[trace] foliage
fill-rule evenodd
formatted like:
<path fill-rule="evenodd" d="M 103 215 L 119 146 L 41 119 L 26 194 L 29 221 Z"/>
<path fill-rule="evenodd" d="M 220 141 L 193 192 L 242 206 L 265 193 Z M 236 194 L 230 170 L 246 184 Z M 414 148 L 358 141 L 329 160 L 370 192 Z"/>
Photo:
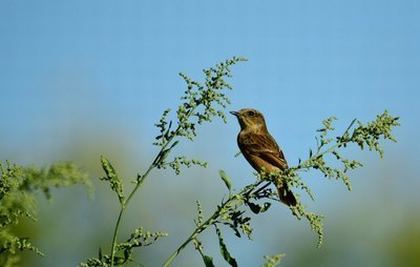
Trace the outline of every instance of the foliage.
<path fill-rule="evenodd" d="M 29 238 L 18 236 L 14 230 L 14 226 L 23 222 L 28 219 L 36 222 L 36 199 L 35 195 L 37 191 L 41 191 L 49 200 L 51 197 L 51 188 L 56 187 L 68 187 L 77 184 L 85 184 L 90 189 L 91 183 L 86 174 L 72 163 L 57 163 L 45 168 L 27 167 L 19 166 L 6 161 L 5 163 L 0 163 L 0 266 L 8 266 L 6 267 L 18 266 L 20 252 L 25 250 L 32 251 L 40 255 L 44 255 L 37 247 L 30 242 Z"/>
<path fill-rule="evenodd" d="M 226 194 L 211 214 L 204 214 L 201 203 L 197 200 L 197 216 L 195 220 L 195 228 L 190 235 L 164 262 L 162 266 L 170 266 L 174 260 L 188 245 L 192 244 L 201 257 L 205 266 L 214 266 L 213 257 L 205 253 L 204 245 L 200 240 L 200 233 L 213 228 L 218 241 L 220 256 L 229 266 L 239 266 L 238 261 L 230 251 L 229 245 L 224 238 L 224 231 L 231 231 L 239 238 L 245 237 L 251 240 L 253 232 L 252 222 L 253 216 L 264 216 L 265 212 L 280 202 L 277 192 L 273 186 L 273 181 L 281 180 L 287 183 L 289 188 L 305 193 L 314 201 L 314 195 L 301 176 L 304 172 L 319 173 L 326 178 L 340 180 L 351 191 L 351 184 L 348 172 L 362 166 L 361 162 L 343 156 L 343 150 L 352 144 L 362 150 L 366 148 L 383 156 L 382 140 L 396 141 L 392 134 L 392 129 L 399 125 L 397 117 L 393 117 L 386 111 L 370 122 L 364 123 L 354 119 L 342 134 L 337 134 L 334 127 L 335 117 L 328 118 L 322 122 L 322 127 L 317 130 L 316 145 L 315 149 L 310 149 L 306 159 L 280 173 L 256 173 L 254 182 L 244 187 L 235 190 L 232 180 L 225 171 L 220 170 L 219 175 L 227 190 Z M 127 189 L 122 178 L 108 159 L 101 155 L 101 165 L 105 175 L 99 179 L 107 183 L 118 199 L 119 211 L 116 220 L 109 253 L 105 253 L 99 248 L 97 256 L 89 258 L 78 266 L 85 267 L 102 267 L 127 265 L 134 261 L 133 254 L 135 249 L 151 245 L 160 238 L 168 235 L 163 232 L 150 232 L 139 226 L 123 241 L 119 241 L 119 230 L 123 221 L 125 212 L 131 200 L 141 187 L 152 170 L 172 168 L 176 175 L 181 174 L 183 167 L 199 166 L 206 167 L 207 162 L 196 159 L 191 159 L 184 155 L 172 155 L 173 149 L 185 140 L 193 141 L 197 135 L 199 125 L 219 118 L 226 122 L 225 108 L 231 103 L 226 94 L 226 89 L 233 89 L 226 79 L 231 77 L 231 66 L 246 59 L 234 57 L 203 71 L 205 79 L 200 83 L 183 74 L 179 74 L 187 85 L 180 104 L 173 114 L 170 109 L 164 111 L 156 126 L 159 132 L 153 144 L 159 149 L 156 155 L 146 170 L 133 179 L 133 186 Z M 15 266 L 18 259 L 18 251 L 31 250 L 41 255 L 40 250 L 30 243 L 28 239 L 15 235 L 12 227 L 26 218 L 35 220 L 35 202 L 34 193 L 41 190 L 47 198 L 51 197 L 51 187 L 64 187 L 79 183 L 90 185 L 87 176 L 72 164 L 68 163 L 52 165 L 48 168 L 20 167 L 7 162 L 0 166 L 0 266 Z M 310 227 L 318 236 L 318 247 L 323 243 L 323 216 L 306 210 L 298 195 L 297 204 L 289 207 L 293 215 L 298 219 L 306 218 Z M 284 254 L 265 257 L 264 267 L 273 267 L 279 264 Z"/>
<path fill-rule="evenodd" d="M 141 227 L 134 230 L 129 239 L 124 242 L 118 244 L 116 247 L 117 254 L 122 255 L 114 257 L 114 264 L 118 265 L 122 265 L 133 261 L 132 256 L 132 249 L 136 248 L 148 246 L 152 244 L 160 238 L 167 236 L 167 233 L 161 232 L 154 232 L 146 231 Z M 82 263 L 78 266 L 83 267 L 94 266 L 101 267 L 111 266 L 111 255 L 103 255 L 101 249 L 99 249 L 98 257 L 96 259 L 95 257 L 91 258 L 85 263 Z"/>
<path fill-rule="evenodd" d="M 234 57 L 203 71 L 205 77 L 203 82 L 194 81 L 185 74 L 180 73 L 180 75 L 185 82 L 187 87 L 181 99 L 183 102 L 178 108 L 176 112 L 176 121 L 168 120 L 170 113 L 170 108 L 164 111 L 158 123 L 155 124 L 159 131 L 153 144 L 160 149 L 155 158 L 143 174 L 138 174 L 134 182 L 134 186 L 128 195 L 124 195 L 123 186 L 123 182 L 115 170 L 110 161 L 101 156 L 101 164 L 106 176 L 100 179 L 108 182 L 112 191 L 116 193 L 118 197 L 120 205 L 120 210 L 116 222 L 112 239 L 110 254 L 95 258 L 91 258 L 79 265 L 84 267 L 91 266 L 112 266 L 124 264 L 128 261 L 133 249 L 140 246 L 128 246 L 118 242 L 118 237 L 120 225 L 125 211 L 130 201 L 142 184 L 152 170 L 171 168 L 177 175 L 181 173 L 181 166 L 190 167 L 194 165 L 206 167 L 207 163 L 203 161 L 195 159 L 189 159 L 183 155 L 176 156 L 169 160 L 171 152 L 179 143 L 181 139 L 194 140 L 197 134 L 197 126 L 210 121 L 218 117 L 225 121 L 227 120 L 223 110 L 230 102 L 223 90 L 231 88 L 230 84 L 225 81 L 225 77 L 231 77 L 230 67 L 235 64 L 246 59 Z M 156 233 L 159 237 L 163 236 Z"/>
<path fill-rule="evenodd" d="M 232 229 L 237 237 L 244 235 L 250 238 L 252 233 L 251 218 L 250 213 L 259 214 L 264 213 L 272 206 L 270 201 L 279 202 L 277 194 L 270 186 L 279 176 L 288 183 L 289 187 L 301 189 L 314 199 L 312 192 L 299 175 L 303 172 L 307 172 L 311 170 L 318 170 L 324 177 L 342 180 L 349 190 L 351 189 L 350 180 L 347 174 L 348 171 L 363 166 L 359 161 L 345 158 L 339 149 L 345 148 L 353 142 L 363 149 L 365 143 L 370 150 L 376 150 L 381 157 L 384 153 L 379 145 L 380 139 L 396 140 L 391 133 L 392 128 L 399 125 L 397 117 L 393 117 L 386 111 L 374 120 L 366 124 L 356 120 L 351 123 L 342 135 L 332 138 L 328 137 L 334 129 L 333 124 L 334 116 L 323 121 L 323 127 L 318 130 L 317 145 L 316 152 L 309 151 L 308 159 L 304 161 L 300 160 L 297 166 L 291 167 L 282 173 L 264 173 L 256 174 L 257 181 L 245 187 L 233 195 L 231 190 L 232 186 L 231 180 L 224 171 L 220 171 L 220 176 L 228 190 L 228 198 L 222 202 L 208 219 L 204 221 L 201 204 L 197 206 L 198 216 L 196 223 L 197 227 L 190 236 L 165 262 L 164 266 L 169 266 L 173 260 L 184 248 L 190 242 L 197 239 L 199 234 L 213 225 L 217 230 L 219 241 L 221 236 L 218 225 L 225 225 Z M 311 228 L 318 236 L 318 246 L 322 245 L 323 229 L 322 216 L 305 210 L 303 203 L 298 199 L 296 206 L 289 206 L 292 212 L 298 219 L 306 218 Z M 223 258 L 232 266 L 236 266 L 236 261 L 228 252 L 224 242 L 219 242 Z M 335 159 L 341 163 L 341 167 L 335 167 L 334 162 L 328 162 L 324 159 L 329 155 L 333 155 Z M 267 266 L 275 266 L 276 260 L 280 261 L 281 256 L 268 260 Z M 205 262 L 210 261 L 211 257 L 207 256 Z M 204 255 L 201 247 L 200 247 L 200 254 Z"/>
<path fill-rule="evenodd" d="M 234 57 L 218 64 L 215 67 L 203 70 L 205 77 L 203 82 L 194 81 L 186 75 L 180 72 L 180 75 L 186 83 L 187 88 L 181 98 L 183 102 L 176 111 L 177 119 L 175 126 L 172 120 L 168 121 L 170 109 L 165 110 L 156 126 L 160 133 L 153 144 L 162 148 L 154 163 L 159 168 L 170 168 L 174 170 L 176 174 L 180 174 L 180 167 L 183 166 L 189 167 L 195 165 L 206 167 L 207 163 L 203 161 L 195 159 L 190 160 L 184 156 L 176 156 L 170 161 L 166 161 L 169 153 L 179 142 L 178 138 L 183 137 L 192 141 L 197 135 L 197 126 L 206 122 L 210 122 L 216 117 L 221 118 L 226 123 L 226 117 L 224 109 L 230 102 L 223 89 L 232 89 L 231 85 L 225 81 L 225 77 L 231 77 L 231 66 L 241 61 L 245 61 L 245 58 Z"/>
<path fill-rule="evenodd" d="M 205 219 L 201 203 L 197 201 L 197 218 L 194 220 L 196 227 L 185 241 L 168 257 L 162 266 L 169 266 L 180 252 L 191 243 L 201 256 L 205 266 L 214 266 L 213 258 L 205 253 L 204 246 L 198 237 L 202 232 L 210 228 L 214 228 L 218 239 L 221 257 L 231 266 L 238 266 L 238 262 L 229 251 L 229 247 L 223 237 L 223 229 L 230 229 L 239 238 L 244 236 L 250 239 L 253 231 L 252 224 L 252 214 L 260 216 L 272 206 L 273 201 L 277 203 L 279 199 L 272 187 L 273 181 L 280 179 L 286 182 L 290 188 L 300 190 L 306 193 L 314 200 L 314 195 L 300 176 L 303 172 L 318 171 L 325 177 L 341 180 L 350 191 L 351 187 L 348 171 L 363 166 L 359 161 L 345 158 L 341 151 L 351 144 L 355 144 L 362 150 L 366 147 L 379 153 L 382 158 L 383 152 L 379 142 L 383 139 L 395 140 L 391 133 L 392 128 L 399 125 L 398 118 L 392 116 L 386 111 L 374 120 L 366 124 L 353 120 L 343 134 L 333 137 L 335 117 L 331 117 L 323 121 L 322 126 L 318 131 L 317 145 L 314 151 L 310 149 L 306 161 L 299 160 L 298 166 L 293 166 L 281 173 L 256 173 L 256 182 L 234 191 L 232 181 L 225 171 L 220 170 L 219 175 L 228 190 L 227 194 L 222 200 L 213 213 Z M 204 70 L 204 83 L 193 80 L 184 74 L 180 74 L 187 86 L 181 99 L 181 103 L 176 112 L 176 118 L 171 119 L 171 109 L 165 110 L 156 126 L 159 132 L 154 143 L 160 149 L 152 163 L 144 173 L 137 176 L 134 187 L 128 197 L 124 197 L 122 181 L 108 160 L 102 158 L 102 165 L 106 175 L 102 180 L 108 181 L 112 190 L 117 194 L 121 205 L 114 232 L 110 254 L 96 258 L 90 258 L 84 266 L 108 266 L 121 265 L 129 260 L 133 248 L 138 247 L 124 244 L 131 244 L 130 241 L 123 243 L 117 241 L 119 227 L 124 211 L 132 197 L 152 170 L 170 168 L 178 175 L 182 172 L 182 166 L 189 167 L 194 165 L 205 167 L 207 163 L 196 159 L 189 159 L 183 155 L 171 155 L 173 148 L 177 146 L 182 139 L 193 140 L 197 135 L 198 126 L 206 122 L 211 122 L 216 116 L 226 121 L 224 110 L 230 102 L 223 89 L 231 89 L 230 85 L 225 81 L 225 77 L 230 77 L 230 67 L 243 59 L 239 58 L 232 58 L 211 68 Z M 289 207 L 293 215 L 300 219 L 304 218 L 308 221 L 311 228 L 318 236 L 318 245 L 321 245 L 323 237 L 323 216 L 307 211 L 298 197 L 297 205 Z M 264 266 L 277 266 L 284 254 L 280 254 L 271 257 L 267 257 Z"/>

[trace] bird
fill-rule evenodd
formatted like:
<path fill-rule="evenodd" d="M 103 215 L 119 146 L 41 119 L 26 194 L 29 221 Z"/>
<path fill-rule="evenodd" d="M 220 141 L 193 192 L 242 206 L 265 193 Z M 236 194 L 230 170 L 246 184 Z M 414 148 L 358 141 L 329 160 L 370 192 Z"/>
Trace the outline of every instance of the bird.
<path fill-rule="evenodd" d="M 237 137 L 237 141 L 240 151 L 251 166 L 258 172 L 278 173 L 287 169 L 288 165 L 283 152 L 269 132 L 264 118 L 263 114 L 255 109 L 251 108 L 244 108 L 237 111 L 230 111 L 231 114 L 237 117 L 240 127 L 240 131 Z M 296 198 L 286 182 L 280 178 L 273 181 L 277 189 L 279 198 L 282 202 L 288 206 L 296 206 L 297 202 Z"/>

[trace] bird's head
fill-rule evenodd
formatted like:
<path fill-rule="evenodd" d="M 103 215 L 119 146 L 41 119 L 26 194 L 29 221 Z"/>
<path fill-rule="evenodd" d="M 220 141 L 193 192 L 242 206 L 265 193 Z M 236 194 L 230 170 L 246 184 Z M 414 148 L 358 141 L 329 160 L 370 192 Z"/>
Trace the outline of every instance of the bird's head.
<path fill-rule="evenodd" d="M 238 120 L 242 130 L 246 129 L 255 131 L 266 130 L 266 127 L 265 120 L 261 112 L 251 108 L 245 108 L 238 111 L 231 111 L 230 113 L 235 116 L 236 116 Z"/>

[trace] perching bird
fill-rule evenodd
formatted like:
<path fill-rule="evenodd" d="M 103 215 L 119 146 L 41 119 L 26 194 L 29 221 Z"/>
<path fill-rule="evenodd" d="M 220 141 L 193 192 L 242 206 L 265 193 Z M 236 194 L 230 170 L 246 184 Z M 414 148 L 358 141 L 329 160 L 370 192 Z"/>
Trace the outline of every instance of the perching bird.
<path fill-rule="evenodd" d="M 245 108 L 238 111 L 231 111 L 230 113 L 236 116 L 239 122 L 241 129 L 237 138 L 238 145 L 243 155 L 253 168 L 259 172 L 263 171 L 271 173 L 282 171 L 288 168 L 288 166 L 283 153 L 272 136 L 269 133 L 262 113 L 254 109 Z M 280 200 L 285 204 L 289 206 L 295 206 L 297 202 L 293 192 L 288 188 L 287 183 L 278 179 L 279 180 L 273 181 L 277 188 Z"/>

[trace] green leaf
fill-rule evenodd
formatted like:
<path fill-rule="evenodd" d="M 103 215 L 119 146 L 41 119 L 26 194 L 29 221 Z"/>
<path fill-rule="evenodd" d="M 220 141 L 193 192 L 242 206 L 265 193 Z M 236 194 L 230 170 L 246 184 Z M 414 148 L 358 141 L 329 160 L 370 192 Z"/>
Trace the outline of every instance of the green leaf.
<path fill-rule="evenodd" d="M 228 250 L 223 238 L 222 234 L 219 228 L 215 225 L 216 231 L 219 241 L 219 245 L 221 254 L 225 260 L 229 265 L 233 267 L 237 267 L 238 265 L 236 259 L 232 257 Z"/>
<path fill-rule="evenodd" d="M 202 255 L 203 260 L 206 267 L 215 267 L 214 263 L 213 262 L 213 258 L 207 255 Z"/>
<path fill-rule="evenodd" d="M 219 170 L 219 174 L 221 178 L 225 184 L 229 191 L 231 191 L 232 184 L 231 181 L 230 177 L 227 176 L 224 170 Z"/>

